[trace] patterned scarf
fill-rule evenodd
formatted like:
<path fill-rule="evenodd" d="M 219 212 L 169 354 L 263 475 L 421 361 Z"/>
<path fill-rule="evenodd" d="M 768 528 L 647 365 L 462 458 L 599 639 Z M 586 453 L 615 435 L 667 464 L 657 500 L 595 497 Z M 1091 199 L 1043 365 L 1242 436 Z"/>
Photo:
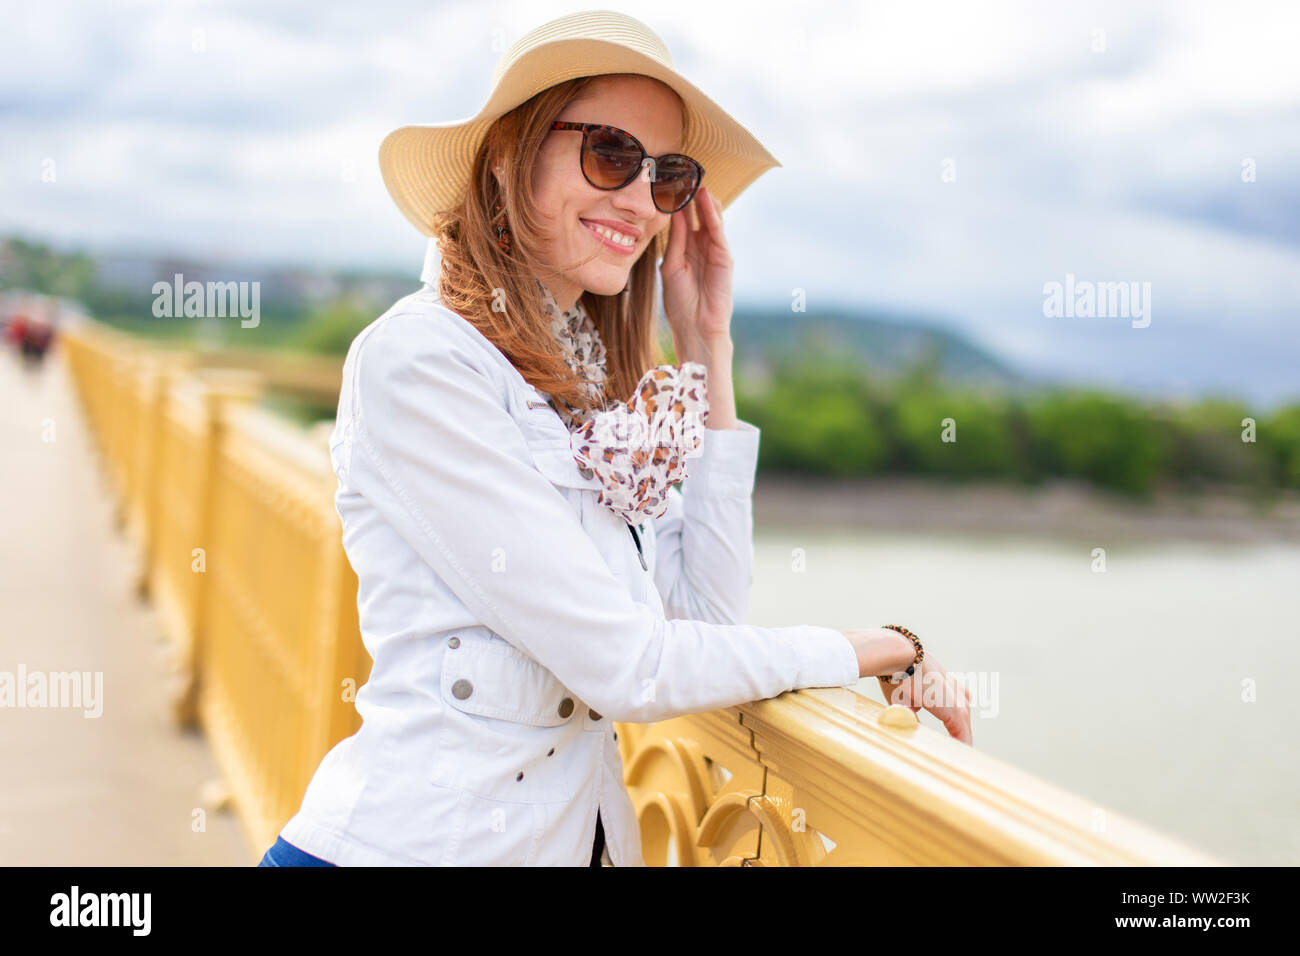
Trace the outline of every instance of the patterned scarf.
<path fill-rule="evenodd" d="M 685 459 L 698 455 L 708 414 L 706 367 L 689 361 L 677 366 L 662 364 L 645 372 L 628 402 L 608 402 L 604 393 L 607 378 L 606 352 L 597 328 L 579 300 L 570 311 L 560 310 L 549 290 L 538 280 L 543 307 L 551 318 L 553 332 L 564 347 L 568 364 L 585 382 L 600 411 L 585 411 L 552 396 L 545 397 L 569 427 L 572 455 L 584 476 L 594 472 L 603 486 L 597 501 L 634 525 L 665 514 L 670 486 L 686 477 Z"/>

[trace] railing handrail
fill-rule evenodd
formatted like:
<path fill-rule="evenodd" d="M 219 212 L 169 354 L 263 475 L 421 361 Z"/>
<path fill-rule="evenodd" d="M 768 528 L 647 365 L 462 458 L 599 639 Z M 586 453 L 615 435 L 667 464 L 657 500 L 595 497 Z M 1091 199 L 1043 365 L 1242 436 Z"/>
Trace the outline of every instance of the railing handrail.
<path fill-rule="evenodd" d="M 952 865 L 986 865 L 993 861 L 1038 865 L 1112 865 L 1221 866 L 1229 864 L 1176 841 L 1101 804 L 1071 792 L 920 723 L 903 729 L 880 723 L 887 705 L 845 688 L 815 688 L 740 706 L 741 724 L 752 731 L 759 761 L 777 778 L 800 781 L 800 789 L 820 791 L 820 798 L 852 807 L 855 795 L 867 792 L 885 795 L 891 810 L 887 819 L 877 819 L 864 807 L 858 824 L 886 841 L 933 843 L 931 857 L 949 856 Z"/>

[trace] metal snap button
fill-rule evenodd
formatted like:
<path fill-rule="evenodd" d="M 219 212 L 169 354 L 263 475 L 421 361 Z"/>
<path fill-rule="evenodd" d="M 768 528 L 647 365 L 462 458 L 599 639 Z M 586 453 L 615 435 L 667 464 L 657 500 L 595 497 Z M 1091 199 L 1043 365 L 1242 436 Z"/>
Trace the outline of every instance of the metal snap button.
<path fill-rule="evenodd" d="M 574 708 L 574 701 L 570 698 L 566 697 L 561 702 L 558 708 L 558 714 L 563 718 L 570 716 Z"/>
<path fill-rule="evenodd" d="M 455 649 L 460 646 L 460 641 L 458 637 L 453 636 L 449 639 L 448 644 L 449 648 Z"/>
<path fill-rule="evenodd" d="M 593 709 L 589 709 L 589 715 L 592 720 L 598 721 L 602 719 L 602 715 L 597 712 Z"/>
<path fill-rule="evenodd" d="M 579 466 L 579 474 L 585 479 L 589 479 L 593 477 L 594 473 L 593 469 L 586 466 Z"/>
<path fill-rule="evenodd" d="M 471 696 L 473 688 L 471 682 L 465 679 L 458 679 L 452 686 L 452 694 L 458 699 L 464 700 Z"/>

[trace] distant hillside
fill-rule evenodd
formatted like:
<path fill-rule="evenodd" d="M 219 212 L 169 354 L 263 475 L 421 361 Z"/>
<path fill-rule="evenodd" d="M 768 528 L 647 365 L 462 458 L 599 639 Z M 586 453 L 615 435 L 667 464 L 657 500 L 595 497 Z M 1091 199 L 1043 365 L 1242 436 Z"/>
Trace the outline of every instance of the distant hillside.
<path fill-rule="evenodd" d="M 816 347 L 860 360 L 869 369 L 886 375 L 925 361 L 933 364 L 937 375 L 946 381 L 1007 386 L 1024 384 L 1025 377 L 998 357 L 951 330 L 927 322 L 865 311 L 833 310 L 799 313 L 778 309 L 755 309 L 738 306 L 732 321 L 733 337 L 737 343 L 737 360 L 749 368 L 770 363 L 784 355 L 800 353 Z"/>

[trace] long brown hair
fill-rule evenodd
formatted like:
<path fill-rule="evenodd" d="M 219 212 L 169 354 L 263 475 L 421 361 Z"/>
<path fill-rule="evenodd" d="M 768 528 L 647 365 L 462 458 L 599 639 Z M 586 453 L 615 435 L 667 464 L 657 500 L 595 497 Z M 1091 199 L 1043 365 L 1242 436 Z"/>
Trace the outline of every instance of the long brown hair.
<path fill-rule="evenodd" d="M 531 180 L 534 160 L 555 118 L 598 77 L 590 76 L 564 81 L 539 93 L 500 118 L 491 126 L 475 159 L 465 197 L 458 207 L 435 216 L 431 225 L 441 259 L 439 286 L 441 302 L 471 323 L 509 359 L 526 381 L 540 390 L 584 410 L 592 407 L 583 382 L 569 367 L 542 308 L 536 283 L 539 278 L 549 288 L 562 270 L 545 265 L 537 254 L 544 244 Z M 651 241 L 630 271 L 627 291 L 607 297 L 584 291 L 580 299 L 596 327 L 607 352 L 605 399 L 627 401 L 644 371 L 660 361 L 662 349 L 656 338 L 658 299 L 656 269 L 668 242 L 666 228 Z M 495 227 L 504 218 L 511 233 L 511 249 L 504 253 L 497 245 Z M 495 166 L 504 169 L 500 184 L 491 171 Z M 498 216 L 491 212 L 499 201 L 505 207 Z"/>

